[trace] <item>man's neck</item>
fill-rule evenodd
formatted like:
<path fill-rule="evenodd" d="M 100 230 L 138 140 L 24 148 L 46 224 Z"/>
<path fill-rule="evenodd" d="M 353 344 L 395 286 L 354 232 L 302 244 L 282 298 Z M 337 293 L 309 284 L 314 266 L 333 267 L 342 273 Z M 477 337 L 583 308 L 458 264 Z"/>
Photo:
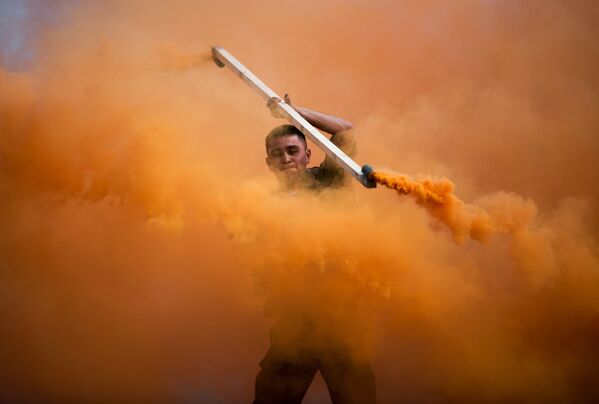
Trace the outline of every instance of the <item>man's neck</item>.
<path fill-rule="evenodd" d="M 300 173 L 292 178 L 287 178 L 280 181 L 280 185 L 282 190 L 286 192 L 296 191 L 308 188 L 310 180 L 309 171 L 306 169 Z"/>

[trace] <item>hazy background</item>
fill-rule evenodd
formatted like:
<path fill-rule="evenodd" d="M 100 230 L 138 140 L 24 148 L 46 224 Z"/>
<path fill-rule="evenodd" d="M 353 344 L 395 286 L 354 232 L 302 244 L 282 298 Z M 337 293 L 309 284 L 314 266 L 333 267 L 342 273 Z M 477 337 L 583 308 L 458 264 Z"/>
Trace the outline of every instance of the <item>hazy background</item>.
<path fill-rule="evenodd" d="M 379 402 L 595 401 L 599 395 L 595 374 L 599 359 L 599 221 L 597 210 L 599 177 L 598 52 L 599 7 L 593 1 L 457 1 L 244 2 L 76 1 L 1 1 L 0 6 L 0 341 L 0 397 L 2 401 L 101 401 L 250 402 L 258 363 L 268 347 L 268 322 L 263 313 L 263 297 L 255 292 L 256 278 L 272 275 L 260 269 L 287 268 L 274 294 L 285 297 L 305 268 L 339 268 L 344 286 L 327 283 L 326 298 L 313 307 L 343 316 L 338 303 L 349 296 L 357 304 L 355 320 L 378 312 L 378 324 L 364 324 L 365 349 L 374 351 Z M 262 101 L 229 72 L 215 67 L 205 56 L 212 44 L 223 45 L 278 93 L 289 92 L 295 103 L 353 120 L 360 150 L 356 161 L 407 173 L 447 177 L 455 183 L 458 197 L 485 207 L 512 227 L 486 244 L 453 242 L 451 234 L 411 201 L 385 189 L 355 189 L 354 197 L 279 199 L 269 191 L 272 183 L 264 162 L 263 136 L 278 122 L 270 116 Z M 307 402 L 328 402 L 322 382 L 311 389 Z"/>

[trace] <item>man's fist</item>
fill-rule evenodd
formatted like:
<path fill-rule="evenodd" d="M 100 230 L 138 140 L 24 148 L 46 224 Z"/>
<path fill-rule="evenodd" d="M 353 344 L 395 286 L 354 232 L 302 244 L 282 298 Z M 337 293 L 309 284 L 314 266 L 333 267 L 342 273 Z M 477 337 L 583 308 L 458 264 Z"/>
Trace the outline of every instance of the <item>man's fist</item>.
<path fill-rule="evenodd" d="M 266 107 L 270 110 L 272 116 L 276 118 L 284 118 L 284 116 L 280 114 L 277 108 L 278 103 L 281 101 L 280 98 L 276 97 L 272 97 L 268 99 Z M 291 106 L 290 96 L 286 93 L 284 96 L 285 103 L 286 103 Z"/>

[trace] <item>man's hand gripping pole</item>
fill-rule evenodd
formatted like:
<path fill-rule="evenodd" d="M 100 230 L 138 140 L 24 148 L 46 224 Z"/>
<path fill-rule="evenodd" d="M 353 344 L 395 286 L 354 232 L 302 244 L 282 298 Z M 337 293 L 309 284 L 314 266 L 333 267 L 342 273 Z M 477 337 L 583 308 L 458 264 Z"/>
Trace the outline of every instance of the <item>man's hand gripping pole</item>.
<path fill-rule="evenodd" d="M 376 183 L 369 177 L 372 173 L 372 168 L 368 165 L 360 166 L 315 128 L 287 103 L 280 101 L 276 106 L 277 111 L 292 124 L 296 127 L 308 138 L 324 151 L 325 154 L 336 161 L 339 166 L 367 188 L 376 188 Z M 248 85 L 256 91 L 264 100 L 268 100 L 273 97 L 281 98 L 226 50 L 218 46 L 212 48 L 212 56 L 215 63 L 220 67 L 228 67 Z"/>

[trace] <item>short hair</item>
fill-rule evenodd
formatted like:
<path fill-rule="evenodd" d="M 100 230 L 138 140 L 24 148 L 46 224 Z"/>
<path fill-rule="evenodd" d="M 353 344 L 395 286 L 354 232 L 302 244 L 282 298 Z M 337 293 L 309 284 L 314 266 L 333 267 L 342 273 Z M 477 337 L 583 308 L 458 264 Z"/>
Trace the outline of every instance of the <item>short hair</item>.
<path fill-rule="evenodd" d="M 288 124 L 282 125 L 276 127 L 270 131 L 267 135 L 265 139 L 265 144 L 267 152 L 268 148 L 270 142 L 275 139 L 285 136 L 297 136 L 304 144 L 307 149 L 307 144 L 305 136 L 299 129 L 292 125 Z"/>

